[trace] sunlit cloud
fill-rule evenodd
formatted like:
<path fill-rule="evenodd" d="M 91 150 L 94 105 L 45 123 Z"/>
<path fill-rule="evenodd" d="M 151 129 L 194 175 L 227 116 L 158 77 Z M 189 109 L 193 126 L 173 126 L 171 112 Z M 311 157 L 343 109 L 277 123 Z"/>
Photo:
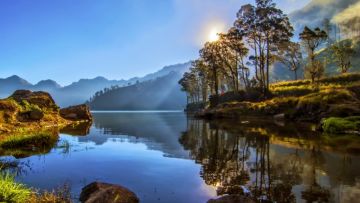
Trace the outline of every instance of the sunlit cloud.
<path fill-rule="evenodd" d="M 348 21 L 354 18 L 355 17 L 360 17 L 360 1 L 350 6 L 346 9 L 334 16 L 334 18 L 332 20 L 337 23 L 340 23 Z"/>

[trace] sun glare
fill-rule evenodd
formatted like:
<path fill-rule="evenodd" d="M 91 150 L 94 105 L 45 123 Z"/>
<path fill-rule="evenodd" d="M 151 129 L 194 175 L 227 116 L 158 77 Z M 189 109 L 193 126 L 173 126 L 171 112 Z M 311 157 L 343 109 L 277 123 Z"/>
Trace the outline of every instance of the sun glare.
<path fill-rule="evenodd" d="M 210 32 L 208 36 L 208 41 L 211 42 L 217 41 L 219 38 L 219 34 L 218 36 L 219 31 L 218 33 L 217 29 L 213 28 Z"/>

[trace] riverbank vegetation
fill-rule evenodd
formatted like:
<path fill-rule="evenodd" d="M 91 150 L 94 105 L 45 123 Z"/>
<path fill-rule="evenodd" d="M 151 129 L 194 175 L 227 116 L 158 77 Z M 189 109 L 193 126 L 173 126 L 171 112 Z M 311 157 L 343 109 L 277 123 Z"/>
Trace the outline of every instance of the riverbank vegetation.
<path fill-rule="evenodd" d="M 329 117 L 344 117 L 360 115 L 360 75 L 354 68 L 354 57 L 359 55 L 359 35 L 340 35 L 333 36 L 332 28 L 346 30 L 353 33 L 350 29 L 357 29 L 345 23 L 336 25 L 325 19 L 322 27 L 312 28 L 305 26 L 298 36 L 294 36 L 295 31 L 288 18 L 272 1 L 259 1 L 254 5 L 248 4 L 241 7 L 233 26 L 227 33 L 219 33 L 219 40 L 206 43 L 200 51 L 200 57 L 192 63 L 192 67 L 179 82 L 188 97 L 187 111 L 196 111 L 198 116 L 209 118 L 229 117 L 236 118 L 247 115 L 270 116 L 276 116 L 276 118 L 316 122 Z M 294 74 L 294 81 L 272 81 L 271 78 L 280 78 L 272 76 L 271 70 L 280 63 Z M 332 75 L 325 75 L 326 70 L 337 65 L 336 72 Z"/>
<path fill-rule="evenodd" d="M 30 188 L 23 184 L 19 183 L 15 181 L 15 177 L 9 173 L 4 172 L 0 174 L 0 202 L 15 203 L 26 203 L 24 202 L 31 203 L 67 203 L 71 202 L 70 190 L 67 186 L 61 187 L 51 192 L 46 191 L 42 192 L 39 192 Z"/>
<path fill-rule="evenodd" d="M 87 132 L 92 119 L 88 106 L 82 105 L 60 109 L 49 94 L 45 92 L 33 92 L 26 90 L 19 90 L 14 92 L 11 96 L 5 99 L 0 99 L 0 154 L 5 155 L 23 156 L 26 154 L 34 154 L 48 152 L 57 141 L 59 132 L 63 129 L 66 131 L 83 131 Z M 80 125 L 80 130 L 76 128 Z"/>

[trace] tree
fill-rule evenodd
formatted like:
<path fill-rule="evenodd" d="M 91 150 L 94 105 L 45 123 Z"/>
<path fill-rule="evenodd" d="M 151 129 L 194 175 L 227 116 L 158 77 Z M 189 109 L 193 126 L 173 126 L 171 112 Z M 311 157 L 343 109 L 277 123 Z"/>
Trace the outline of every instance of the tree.
<path fill-rule="evenodd" d="M 249 57 L 255 69 L 255 76 L 259 83 L 264 95 L 269 91 L 269 71 L 270 67 L 274 61 L 274 55 L 278 52 L 278 48 L 280 44 L 288 42 L 293 35 L 293 29 L 288 18 L 280 9 L 276 8 L 276 4 L 271 1 L 273 0 L 256 0 L 256 6 L 255 6 L 249 4 L 242 6 L 237 15 L 237 19 L 235 22 L 235 26 L 242 35 L 246 37 L 248 43 L 253 50 L 254 54 Z"/>
<path fill-rule="evenodd" d="M 196 102 L 196 95 L 197 91 L 196 86 L 196 77 L 193 73 L 185 72 L 183 76 L 179 81 L 178 83 L 182 86 L 182 90 L 186 92 L 187 94 L 187 102 L 188 104 L 190 100 L 190 103 Z"/>
<path fill-rule="evenodd" d="M 243 42 L 243 37 L 241 33 L 237 29 L 233 27 L 225 34 L 220 34 L 220 42 L 222 42 L 222 44 L 233 52 L 233 56 L 235 61 L 235 67 L 231 68 L 232 77 L 234 82 L 234 87 L 235 91 L 239 91 L 239 76 L 240 76 L 246 88 L 247 86 L 248 88 L 248 83 L 249 69 L 245 66 L 244 59 L 247 55 L 249 51 L 249 50 L 245 45 Z"/>
<path fill-rule="evenodd" d="M 351 59 L 354 54 L 355 54 L 355 50 L 352 48 L 352 44 L 351 41 L 345 40 L 343 41 L 341 41 L 335 44 L 331 47 L 332 52 L 333 60 L 339 67 L 340 72 L 342 73 L 346 73 L 351 67 Z"/>
<path fill-rule="evenodd" d="M 301 48 L 299 43 L 291 42 L 287 42 L 289 43 L 284 43 L 283 45 L 279 47 L 279 53 L 277 57 L 278 60 L 282 63 L 289 68 L 289 70 L 294 72 L 294 78 L 296 81 L 298 77 L 297 75 L 297 71 L 300 69 L 302 61 L 302 55 Z"/>
<path fill-rule="evenodd" d="M 327 37 L 327 33 L 319 28 L 314 28 L 316 29 L 312 30 L 306 26 L 303 31 L 300 35 L 300 39 L 301 39 L 304 46 L 307 51 L 308 57 L 308 63 L 305 70 L 305 73 L 309 75 L 313 83 L 315 80 L 315 78 L 319 77 L 320 72 L 321 68 L 315 66 L 320 64 L 316 62 L 315 57 L 315 51 L 326 41 Z"/>
<path fill-rule="evenodd" d="M 212 90 L 218 98 L 219 92 L 219 77 L 221 73 L 222 64 L 220 55 L 220 51 L 221 47 L 218 42 L 214 41 L 216 42 L 206 42 L 204 48 L 200 50 L 200 56 L 203 60 L 207 67 L 209 67 L 209 77 L 211 78 L 212 84 Z"/>
<path fill-rule="evenodd" d="M 209 81 L 209 73 L 208 75 L 209 68 L 201 58 L 192 62 L 193 68 L 194 66 L 193 70 L 196 72 L 198 79 L 199 77 L 199 82 L 200 88 L 199 88 L 201 92 L 202 102 L 206 102 L 207 101 L 209 89 L 208 88 L 210 84 Z"/>

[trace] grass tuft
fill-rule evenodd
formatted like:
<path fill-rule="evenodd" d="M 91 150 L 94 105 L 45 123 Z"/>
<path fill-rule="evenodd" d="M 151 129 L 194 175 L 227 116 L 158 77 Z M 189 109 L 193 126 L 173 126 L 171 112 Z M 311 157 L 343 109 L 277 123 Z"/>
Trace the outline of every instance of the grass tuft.
<path fill-rule="evenodd" d="M 15 182 L 14 177 L 14 176 L 9 173 L 0 173 L 0 202 L 15 203 L 19 203 L 28 202 L 32 194 L 32 192 L 29 188 L 24 185 L 20 183 Z"/>

